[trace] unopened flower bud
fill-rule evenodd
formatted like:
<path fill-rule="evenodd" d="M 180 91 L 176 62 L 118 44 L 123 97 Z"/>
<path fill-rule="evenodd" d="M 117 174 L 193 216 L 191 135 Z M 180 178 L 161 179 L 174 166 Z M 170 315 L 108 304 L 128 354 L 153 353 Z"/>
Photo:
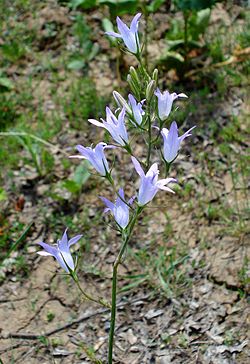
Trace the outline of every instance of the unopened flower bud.
<path fill-rule="evenodd" d="M 131 114 L 132 112 L 132 111 L 125 99 L 116 91 L 113 91 L 113 96 L 118 106 L 122 108 L 125 108 L 126 111 Z"/>
<path fill-rule="evenodd" d="M 146 100 L 149 102 L 154 94 L 156 87 L 156 82 L 155 80 L 151 80 L 148 85 L 146 89 Z"/>
<path fill-rule="evenodd" d="M 130 87 L 132 92 L 138 100 L 139 98 L 140 100 L 140 92 L 133 81 L 131 76 L 130 73 L 127 77 L 127 81 Z"/>
<path fill-rule="evenodd" d="M 154 69 L 152 77 L 153 80 L 155 80 L 157 86 L 158 80 L 158 69 Z"/>
<path fill-rule="evenodd" d="M 136 71 L 134 67 L 132 66 L 131 65 L 129 72 L 133 81 L 133 82 L 138 89 L 140 90 L 140 80 Z"/>

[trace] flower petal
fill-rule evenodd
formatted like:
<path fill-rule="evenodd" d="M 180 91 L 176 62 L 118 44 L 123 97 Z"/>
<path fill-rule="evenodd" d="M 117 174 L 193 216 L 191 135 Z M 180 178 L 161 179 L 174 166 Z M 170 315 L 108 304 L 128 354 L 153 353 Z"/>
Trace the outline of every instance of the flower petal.
<path fill-rule="evenodd" d="M 119 34 L 115 32 L 109 31 L 104 33 L 106 34 L 106 35 L 118 38 L 122 38 L 123 37 Z"/>
<path fill-rule="evenodd" d="M 154 163 L 150 168 L 146 174 L 146 177 L 151 177 L 155 178 L 153 177 L 158 176 L 159 173 L 158 164 L 156 163 Z"/>
<path fill-rule="evenodd" d="M 111 211 L 113 212 L 115 206 L 111 201 L 104 197 L 99 196 L 100 198 Z"/>
<path fill-rule="evenodd" d="M 179 138 L 180 143 L 187 137 L 192 135 L 190 132 L 197 126 L 194 126 L 187 131 L 181 136 Z"/>
<path fill-rule="evenodd" d="M 145 177 L 145 174 L 140 164 L 135 157 L 132 156 L 131 159 L 137 172 L 140 176 L 141 178 Z"/>
<path fill-rule="evenodd" d="M 142 178 L 141 183 L 139 190 L 138 197 L 138 204 L 142 206 L 145 205 L 153 199 L 158 190 L 158 188 L 152 183 L 152 179 L 147 177 L 143 177 L 145 178 Z"/>
<path fill-rule="evenodd" d="M 78 242 L 82 237 L 84 235 L 78 235 L 72 238 L 68 241 L 68 245 L 69 247 L 74 244 Z"/>
<path fill-rule="evenodd" d="M 186 94 L 182 93 L 181 93 L 177 95 L 178 97 L 179 99 L 179 97 L 184 98 L 188 98 L 188 96 Z"/>
<path fill-rule="evenodd" d="M 65 260 L 67 259 L 63 258 L 62 254 L 58 251 L 56 258 L 61 267 L 68 273 L 70 273 L 68 267 L 70 267 L 73 271 L 74 269 L 74 261 L 73 264 L 73 268 L 72 268 L 68 265 L 68 261 L 66 265 Z M 73 262 L 73 259 L 72 260 Z"/>
<path fill-rule="evenodd" d="M 93 119 L 88 119 L 88 120 L 90 123 L 99 127 L 105 128 L 105 125 L 97 120 Z"/>
<path fill-rule="evenodd" d="M 55 247 L 50 246 L 50 245 L 43 242 L 38 242 L 38 243 L 48 254 L 53 256 L 56 257 L 57 253 L 57 248 Z"/>
<path fill-rule="evenodd" d="M 130 26 L 130 30 L 134 33 L 136 33 L 138 29 L 138 24 L 139 18 L 140 18 L 142 14 L 140 13 L 139 13 L 135 15 L 132 21 Z"/>
<path fill-rule="evenodd" d="M 129 221 L 129 208 L 123 201 L 121 205 L 116 207 L 114 211 L 114 217 L 116 221 L 123 229 L 128 225 Z"/>
<path fill-rule="evenodd" d="M 45 251 L 39 251 L 36 253 L 42 256 L 53 256 L 53 255 Z"/>
<path fill-rule="evenodd" d="M 67 233 L 67 229 L 66 229 L 61 240 L 58 241 L 58 249 L 64 261 L 68 267 L 72 270 L 74 270 L 74 262 L 71 254 L 69 248 Z"/>
<path fill-rule="evenodd" d="M 71 158 L 81 159 L 85 159 L 87 158 L 81 155 L 73 155 L 68 157 L 70 158 L 73 159 Z"/>

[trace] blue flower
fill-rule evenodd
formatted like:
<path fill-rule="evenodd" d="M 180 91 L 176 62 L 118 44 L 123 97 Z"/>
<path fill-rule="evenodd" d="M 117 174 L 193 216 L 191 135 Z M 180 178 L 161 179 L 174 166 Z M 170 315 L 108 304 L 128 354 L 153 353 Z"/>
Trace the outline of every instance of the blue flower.
<path fill-rule="evenodd" d="M 163 121 L 167 119 L 171 111 L 172 107 L 173 101 L 181 97 L 182 98 L 187 98 L 188 96 L 183 93 L 178 94 L 174 93 L 170 94 L 168 91 L 164 91 L 162 94 L 158 88 L 155 92 L 155 94 L 158 98 L 158 115 L 161 121 L 162 120 Z"/>
<path fill-rule="evenodd" d="M 140 52 L 140 47 L 138 33 L 138 22 L 141 15 L 139 12 L 132 20 L 130 28 L 118 17 L 117 18 L 117 26 L 120 33 L 112 32 L 106 32 L 107 35 L 118 38 L 121 38 L 130 52 L 136 54 Z"/>
<path fill-rule="evenodd" d="M 70 156 L 70 158 L 85 159 L 87 159 L 90 163 L 102 176 L 106 176 L 109 172 L 109 168 L 108 163 L 104 154 L 104 149 L 109 148 L 116 148 L 113 146 L 107 145 L 106 143 L 102 142 L 101 142 L 97 144 L 95 148 L 88 147 L 84 147 L 81 145 L 77 145 L 76 148 L 81 155 L 76 155 Z"/>
<path fill-rule="evenodd" d="M 145 100 L 140 101 L 142 102 L 137 103 L 136 100 L 133 95 L 129 94 L 128 97 L 129 101 L 132 111 L 133 117 L 137 125 L 141 125 L 141 124 L 143 120 L 143 116 L 145 113 L 142 108 L 142 106 Z"/>
<path fill-rule="evenodd" d="M 177 156 L 178 152 L 179 151 L 181 142 L 187 137 L 193 135 L 189 132 L 195 128 L 195 126 L 191 128 L 181 136 L 179 138 L 178 133 L 178 129 L 177 124 L 174 120 L 171 125 L 169 131 L 167 128 L 163 128 L 161 132 L 161 133 L 163 137 L 164 145 L 163 150 L 163 154 L 165 161 L 169 163 L 173 161 Z"/>
<path fill-rule="evenodd" d="M 158 176 L 159 172 L 157 163 L 154 163 L 150 168 L 146 174 L 144 172 L 140 164 L 135 157 L 131 157 L 132 161 L 137 172 L 141 178 L 141 181 L 139 189 L 138 198 L 138 203 L 140 206 L 144 206 L 154 198 L 159 189 L 174 193 L 175 192 L 165 185 L 170 183 L 177 182 L 174 178 L 169 178 L 158 180 Z"/>
<path fill-rule="evenodd" d="M 38 244 L 42 247 L 43 247 L 44 251 L 39 251 L 38 254 L 44 256 L 51 256 L 55 257 L 55 258 L 63 269 L 68 273 L 75 270 L 75 264 L 73 260 L 72 256 L 70 252 L 70 246 L 78 242 L 78 241 L 82 236 L 83 235 L 78 235 L 68 240 L 67 233 L 67 229 L 66 229 L 63 235 L 61 240 L 58 240 L 56 245 L 54 246 L 49 245 L 43 242 L 39 242 Z"/>
<path fill-rule="evenodd" d="M 106 107 L 106 120 L 102 119 L 102 123 L 94 119 L 89 119 L 88 121 L 93 124 L 99 127 L 105 128 L 110 134 L 116 142 L 122 146 L 124 146 L 128 144 L 128 136 L 125 125 L 125 108 L 122 109 L 122 110 L 118 116 L 118 118 L 113 114 L 109 107 Z"/>
<path fill-rule="evenodd" d="M 111 211 L 113 215 L 115 220 L 120 227 L 124 229 L 126 228 L 129 222 L 129 207 L 128 205 L 132 202 L 125 203 L 124 189 L 119 189 L 118 196 L 115 202 L 116 203 L 113 203 L 106 198 L 104 197 L 100 197 L 102 201 L 106 204 L 107 208 L 106 207 L 105 212 Z"/>

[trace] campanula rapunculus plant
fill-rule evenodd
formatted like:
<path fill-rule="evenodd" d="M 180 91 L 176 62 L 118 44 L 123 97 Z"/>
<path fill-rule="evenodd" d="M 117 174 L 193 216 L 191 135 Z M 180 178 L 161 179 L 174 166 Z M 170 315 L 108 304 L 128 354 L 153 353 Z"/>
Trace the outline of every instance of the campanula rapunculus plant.
<path fill-rule="evenodd" d="M 122 109 L 118 116 L 118 118 L 113 114 L 109 107 L 106 107 L 106 120 L 102 119 L 102 123 L 97 120 L 93 119 L 89 119 L 88 121 L 93 124 L 99 127 L 105 128 L 110 134 L 114 140 L 114 141 L 118 143 L 119 145 L 124 146 L 128 144 L 128 136 L 125 125 L 125 108 Z"/>
<path fill-rule="evenodd" d="M 151 201 L 159 190 L 164 190 L 173 193 L 175 192 L 173 190 L 166 186 L 170 183 L 177 182 L 175 178 L 167 178 L 159 180 L 158 179 L 159 172 L 157 163 L 155 163 L 151 166 L 146 174 L 144 172 L 140 164 L 135 157 L 131 157 L 133 163 L 135 168 L 141 179 L 140 184 L 138 196 L 138 203 L 141 207 L 145 205 Z"/>
<path fill-rule="evenodd" d="M 90 163 L 96 170 L 98 172 L 103 176 L 105 176 L 110 172 L 107 160 L 104 154 L 104 149 L 110 148 L 114 148 L 114 146 L 108 145 L 103 142 L 101 142 L 97 144 L 95 148 L 88 147 L 84 147 L 81 145 L 77 145 L 76 148 L 80 154 L 81 155 L 73 155 L 69 158 L 85 159 L 89 161 Z"/>
<path fill-rule="evenodd" d="M 107 207 L 104 212 L 106 212 L 110 211 L 114 217 L 114 218 L 116 222 L 122 229 L 126 228 L 129 222 L 129 201 L 127 204 L 125 201 L 124 189 L 119 189 L 118 194 L 118 196 L 115 202 L 116 203 L 113 203 L 106 198 L 104 197 L 100 197 Z"/>
<path fill-rule="evenodd" d="M 122 39 L 129 52 L 133 53 L 134 54 L 138 54 L 140 51 L 140 46 L 138 32 L 138 27 L 139 17 L 140 19 L 141 15 L 139 12 L 133 19 L 131 23 L 130 28 L 118 17 L 117 18 L 117 26 L 120 33 L 112 32 L 106 32 L 106 34 L 113 37 L 120 38 Z"/>
<path fill-rule="evenodd" d="M 190 132 L 196 127 L 194 126 L 191 128 L 181 136 L 178 136 L 178 129 L 176 121 L 172 122 L 169 131 L 167 128 L 163 128 L 161 132 L 163 139 L 164 143 L 163 150 L 163 155 L 166 162 L 170 163 L 175 160 L 178 154 L 178 152 L 180 148 L 181 142 L 187 137 L 192 135 Z"/>
<path fill-rule="evenodd" d="M 114 99 L 118 107 L 118 114 L 111 111 L 109 107 L 106 107 L 106 120 L 89 119 L 90 123 L 107 130 L 113 141 L 119 145 L 118 149 L 121 153 L 114 161 L 114 168 L 118 166 L 117 159 L 120 167 L 118 171 L 112 170 L 112 175 L 106 158 L 104 154 L 105 149 L 118 147 L 101 142 L 94 148 L 77 145 L 78 154 L 70 158 L 87 159 L 96 171 L 105 178 L 102 184 L 106 190 L 109 182 L 109 193 L 112 192 L 116 197 L 111 201 L 105 197 L 100 197 L 106 206 L 105 212 L 110 212 L 114 220 L 121 239 L 118 253 L 114 261 L 112 272 L 112 284 L 111 305 L 102 299 L 95 299 L 88 294 L 80 287 L 78 277 L 75 272 L 75 265 L 69 250 L 70 245 L 79 240 L 81 236 L 77 236 L 68 241 L 66 231 L 62 239 L 58 241 L 57 246 L 53 247 L 42 242 L 39 244 L 46 250 L 41 254 L 54 256 L 65 271 L 71 275 L 84 297 L 107 308 L 111 309 L 111 314 L 108 347 L 108 364 L 113 364 L 113 355 L 117 302 L 118 272 L 119 265 L 125 260 L 125 253 L 140 215 L 147 208 L 147 204 L 151 202 L 159 190 L 175 193 L 168 185 L 178 182 L 173 178 L 167 178 L 159 179 L 159 170 L 158 165 L 160 161 L 159 138 L 162 134 L 164 143 L 162 155 L 164 163 L 166 178 L 172 163 L 177 156 L 182 141 L 191 134 L 192 128 L 179 137 L 176 121 L 169 125 L 167 120 L 171 112 L 174 100 L 187 97 L 184 93 L 177 94 L 166 91 L 162 93 L 158 87 L 158 69 L 150 72 L 145 65 L 142 55 L 142 48 L 139 43 L 138 24 L 141 14 L 137 14 L 132 20 L 130 28 L 118 17 L 117 24 L 119 33 L 111 32 L 105 33 L 111 36 L 122 39 L 126 47 L 127 52 L 134 55 L 139 67 L 131 67 L 127 80 L 130 87 L 130 94 L 122 96 L 118 91 L 113 91 Z M 120 182 L 126 177 L 130 178 L 133 165 L 140 178 L 139 190 L 133 207 L 132 204 L 134 197 L 127 202 L 125 198 L 124 190 L 117 188 L 117 176 Z M 129 184 L 127 188 L 134 189 L 134 184 Z M 128 158 L 128 154 L 132 159 L 132 164 Z M 129 120 L 126 127 L 125 121 Z M 152 163 L 157 159 L 158 163 Z M 129 128 L 129 139 L 127 129 Z M 157 133 L 153 133 L 156 128 Z M 129 181 L 124 181 L 123 185 Z"/>
<path fill-rule="evenodd" d="M 160 120 L 165 121 L 168 117 L 172 109 L 173 102 L 177 99 L 180 98 L 187 98 L 188 96 L 183 93 L 178 94 L 174 93 L 170 94 L 168 91 L 164 91 L 162 94 L 158 88 L 155 92 L 156 97 L 157 95 L 158 101 L 158 115 L 160 119 Z"/>
<path fill-rule="evenodd" d="M 38 244 L 45 250 L 43 251 L 39 251 L 38 254 L 44 256 L 52 256 L 57 260 L 60 265 L 67 273 L 74 272 L 75 270 L 75 263 L 70 252 L 70 246 L 78 242 L 78 240 L 84 235 L 78 235 L 68 240 L 67 231 L 67 229 L 66 229 L 61 239 L 58 240 L 56 245 L 52 246 L 43 242 L 39 242 Z"/>

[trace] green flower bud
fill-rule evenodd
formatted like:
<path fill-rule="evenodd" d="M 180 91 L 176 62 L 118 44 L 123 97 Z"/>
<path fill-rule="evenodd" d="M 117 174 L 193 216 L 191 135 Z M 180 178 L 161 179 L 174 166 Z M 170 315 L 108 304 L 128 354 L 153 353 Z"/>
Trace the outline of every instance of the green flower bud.
<path fill-rule="evenodd" d="M 133 82 L 138 89 L 139 91 L 141 87 L 141 85 L 140 80 L 136 71 L 134 67 L 132 66 L 131 65 L 129 72 L 131 77 L 133 81 Z"/>
<path fill-rule="evenodd" d="M 157 87 L 158 81 L 158 69 L 154 69 L 152 77 L 153 80 L 155 80 L 156 84 Z"/>
<path fill-rule="evenodd" d="M 154 94 L 156 87 L 156 82 L 155 80 L 151 80 L 147 86 L 146 91 L 146 99 L 149 103 Z"/>
<path fill-rule="evenodd" d="M 127 81 L 129 85 L 132 92 L 136 98 L 137 99 L 139 100 L 140 98 L 140 91 L 133 81 L 133 80 L 130 74 L 127 77 Z"/>
<path fill-rule="evenodd" d="M 113 95 L 116 102 L 118 106 L 122 108 L 124 107 L 129 114 L 132 114 L 132 111 L 125 99 L 116 91 L 113 91 Z"/>

